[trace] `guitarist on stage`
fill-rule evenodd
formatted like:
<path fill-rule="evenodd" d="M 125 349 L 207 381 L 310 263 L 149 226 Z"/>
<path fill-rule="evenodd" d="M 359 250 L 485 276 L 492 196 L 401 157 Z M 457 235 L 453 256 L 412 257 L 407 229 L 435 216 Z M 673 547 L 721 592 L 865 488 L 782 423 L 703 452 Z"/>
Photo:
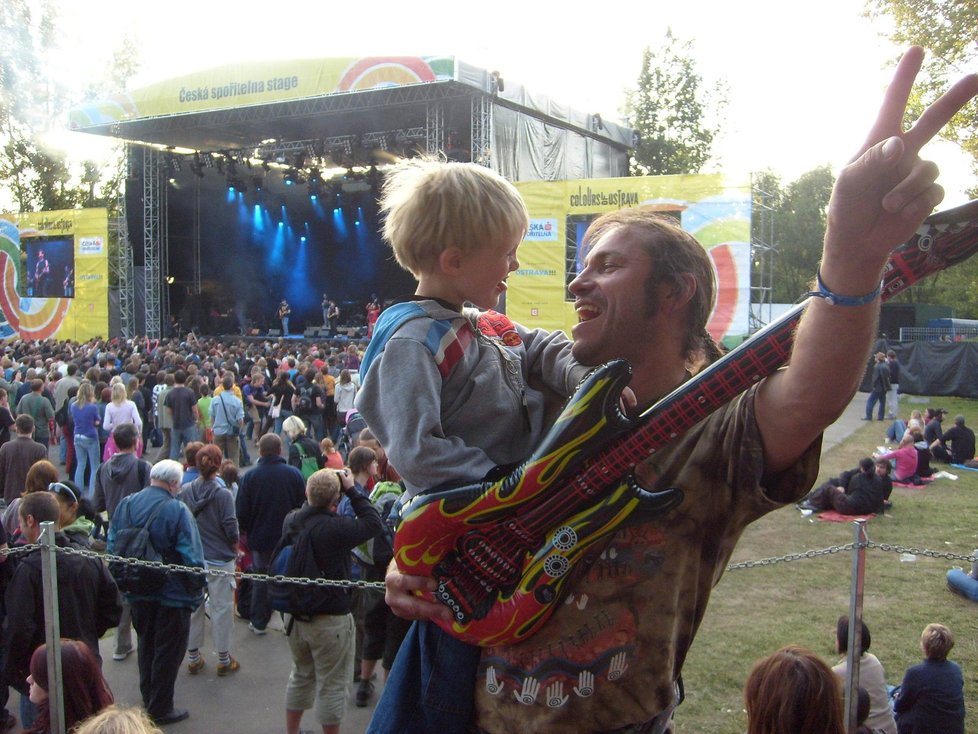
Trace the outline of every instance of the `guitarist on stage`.
<path fill-rule="evenodd" d="M 765 514 L 803 497 L 817 476 L 822 430 L 837 419 L 857 389 L 876 330 L 882 269 L 891 250 L 908 239 L 943 197 L 935 164 L 919 159 L 918 152 L 978 90 L 978 76 L 968 76 L 927 109 L 911 130 L 901 129 L 906 103 L 924 53 L 915 47 L 901 59 L 872 130 L 852 162 L 839 175 L 829 207 L 823 253 L 810 304 L 797 333 L 789 367 L 758 383 L 635 467 L 635 475 L 646 489 L 676 488 L 683 499 L 674 510 L 619 531 L 538 634 L 512 647 L 485 647 L 476 680 L 475 730 L 490 732 L 670 732 L 672 711 L 682 698 L 681 669 L 710 597 L 745 526 Z M 635 372 L 630 385 L 642 410 L 688 379 L 687 367 L 701 356 L 705 326 L 713 301 L 713 276 L 702 250 L 686 232 L 639 209 L 625 209 L 597 218 L 586 235 L 584 269 L 570 285 L 580 322 L 574 327 L 573 356 L 582 363 L 596 365 L 614 358 L 628 358 Z M 392 566 L 387 577 L 387 601 L 397 613 L 408 618 L 452 620 L 446 607 L 409 592 L 435 590 L 433 579 L 403 576 Z M 379 707 L 371 731 L 392 713 Z M 429 677 L 452 677 L 457 671 L 437 668 Z M 418 702 L 403 700 L 401 707 L 417 706 Z"/>

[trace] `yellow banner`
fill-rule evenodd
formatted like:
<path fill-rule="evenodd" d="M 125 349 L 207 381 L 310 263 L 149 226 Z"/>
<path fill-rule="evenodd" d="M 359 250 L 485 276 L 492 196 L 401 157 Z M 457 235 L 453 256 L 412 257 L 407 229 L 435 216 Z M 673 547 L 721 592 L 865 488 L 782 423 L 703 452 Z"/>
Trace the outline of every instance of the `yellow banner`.
<path fill-rule="evenodd" d="M 106 208 L 0 215 L 0 339 L 48 339 L 84 341 L 97 336 L 108 336 L 108 214 Z"/>
<path fill-rule="evenodd" d="M 548 182 L 519 182 L 515 184 L 527 204 L 531 219 L 530 230 L 519 251 L 520 268 L 508 280 L 506 311 L 511 318 L 531 328 L 562 329 L 568 333 L 577 320 L 566 287 L 579 269 L 581 238 L 591 220 L 602 213 L 626 207 L 649 206 L 679 219 L 681 226 L 695 236 L 711 255 L 718 281 L 717 303 L 708 326 L 715 339 L 734 341 L 748 333 L 750 286 L 750 187 L 748 183 L 732 182 L 718 175 L 663 176 Z"/>
<path fill-rule="evenodd" d="M 454 57 L 400 57 L 329 58 L 276 61 L 246 62 L 227 65 L 151 85 L 73 108 L 69 113 L 69 128 L 76 129 L 135 119 L 241 107 L 315 97 L 331 94 L 446 80 L 454 78 Z"/>

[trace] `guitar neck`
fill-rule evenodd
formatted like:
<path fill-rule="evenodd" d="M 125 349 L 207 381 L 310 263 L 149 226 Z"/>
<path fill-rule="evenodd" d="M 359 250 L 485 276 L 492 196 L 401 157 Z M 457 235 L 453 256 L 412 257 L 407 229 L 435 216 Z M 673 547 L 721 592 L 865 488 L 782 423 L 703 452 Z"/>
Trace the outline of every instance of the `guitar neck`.
<path fill-rule="evenodd" d="M 582 473 L 582 479 L 599 481 L 610 469 L 627 470 L 670 442 L 717 409 L 788 362 L 796 328 L 811 298 L 793 307 L 779 318 L 657 402 L 640 416 L 633 432 L 592 456 Z M 923 277 L 967 259 L 977 249 L 974 217 L 978 212 L 978 201 L 953 211 L 957 215 L 947 223 L 937 214 L 910 240 L 893 251 L 884 270 L 880 296 L 884 301 L 898 294 Z"/>

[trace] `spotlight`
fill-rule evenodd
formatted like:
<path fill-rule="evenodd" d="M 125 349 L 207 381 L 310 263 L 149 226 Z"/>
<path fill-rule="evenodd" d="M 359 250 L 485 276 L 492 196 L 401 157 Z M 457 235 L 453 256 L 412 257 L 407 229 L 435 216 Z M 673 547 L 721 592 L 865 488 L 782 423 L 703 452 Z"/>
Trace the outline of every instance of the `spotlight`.
<path fill-rule="evenodd" d="M 290 186 L 304 183 L 305 179 L 302 175 L 301 171 L 294 167 L 292 167 L 286 171 L 283 178 L 286 185 Z"/>
<path fill-rule="evenodd" d="M 196 176 L 201 177 L 205 176 L 203 171 L 204 165 L 199 152 L 194 152 L 193 159 L 190 165 L 190 169 Z"/>

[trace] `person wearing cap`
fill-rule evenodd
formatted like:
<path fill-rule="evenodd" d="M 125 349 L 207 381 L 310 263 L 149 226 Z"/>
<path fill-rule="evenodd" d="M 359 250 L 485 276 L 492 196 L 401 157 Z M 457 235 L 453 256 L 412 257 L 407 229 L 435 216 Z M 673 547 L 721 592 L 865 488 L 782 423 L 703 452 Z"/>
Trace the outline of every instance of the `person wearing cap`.
<path fill-rule="evenodd" d="M 864 420 L 872 420 L 872 414 L 874 406 L 878 405 L 877 419 L 880 421 L 884 420 L 884 415 L 886 396 L 890 388 L 890 371 L 886 361 L 886 354 L 878 351 L 875 356 L 875 362 L 872 373 L 871 390 L 867 400 Z"/>
<path fill-rule="evenodd" d="M 940 448 L 950 456 L 950 463 L 967 466 L 973 468 L 978 468 L 978 464 L 975 460 L 976 443 L 975 434 L 970 428 L 965 425 L 965 415 L 956 415 L 954 419 L 954 425 L 945 432 L 940 440 Z M 952 444 L 949 451 L 947 446 L 949 441 Z"/>
<path fill-rule="evenodd" d="M 936 459 L 945 463 L 950 463 L 951 459 L 950 454 L 945 447 L 943 443 L 943 432 L 942 423 L 944 416 L 949 413 L 945 408 L 928 409 L 931 417 L 926 421 L 924 432 L 924 439 L 934 459 Z"/>

